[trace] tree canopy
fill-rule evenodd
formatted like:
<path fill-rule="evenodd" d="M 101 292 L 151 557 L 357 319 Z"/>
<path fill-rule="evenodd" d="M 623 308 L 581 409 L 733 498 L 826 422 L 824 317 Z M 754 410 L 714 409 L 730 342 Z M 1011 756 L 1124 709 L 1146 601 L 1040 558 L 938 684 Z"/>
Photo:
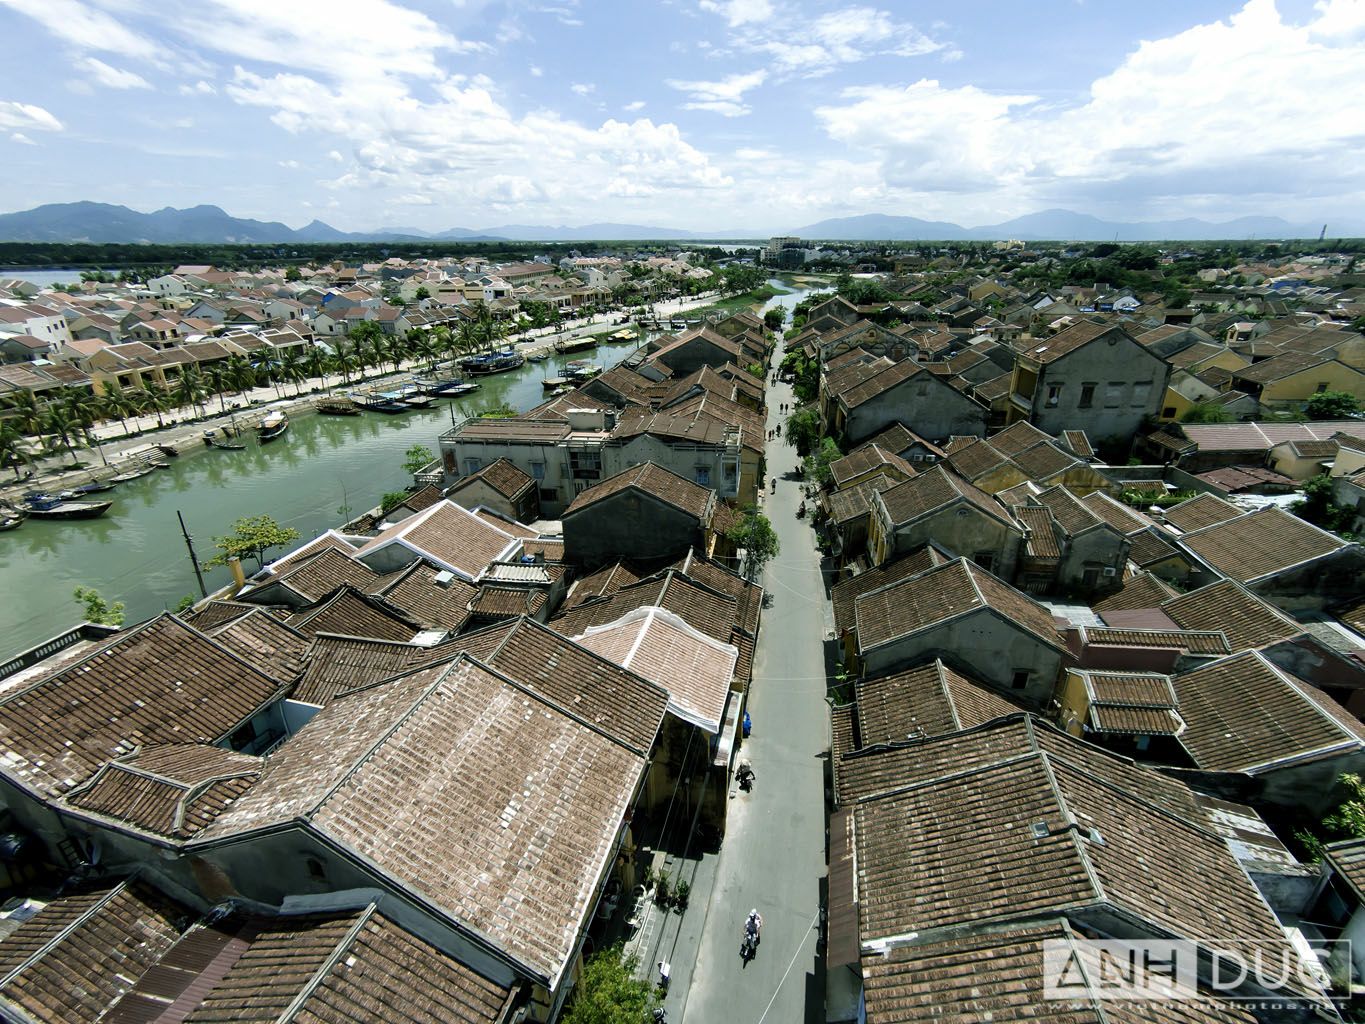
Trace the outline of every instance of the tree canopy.
<path fill-rule="evenodd" d="M 73 593 L 74 599 L 82 605 L 86 621 L 93 623 L 112 626 L 122 626 L 125 620 L 125 604 L 119 601 L 109 602 L 95 589 L 77 585 Z"/>
<path fill-rule="evenodd" d="M 826 437 L 821 440 L 819 444 L 804 460 L 803 471 L 807 480 L 823 487 L 832 480 L 831 463 L 842 457 L 842 453 L 833 439 Z"/>
<path fill-rule="evenodd" d="M 415 443 L 406 450 L 403 467 L 406 472 L 414 475 L 435 460 L 435 455 L 428 447 L 420 443 Z"/>
<path fill-rule="evenodd" d="M 1355 396 L 1345 391 L 1327 390 L 1313 395 L 1307 401 L 1307 414 L 1310 420 L 1326 420 L 1347 418 L 1361 411 L 1361 403 Z"/>
<path fill-rule="evenodd" d="M 564 1024 L 647 1024 L 655 1007 L 659 1006 L 659 998 L 653 983 L 635 976 L 640 961 L 635 954 L 622 958 L 622 945 L 618 944 L 598 952 L 586 961 L 582 975 L 576 986 L 567 1012 L 562 1018 Z"/>
<path fill-rule="evenodd" d="M 744 551 L 744 573 L 748 579 L 756 579 L 766 564 L 780 552 L 780 542 L 768 518 L 753 505 L 743 509 L 741 521 L 727 532 L 726 537 Z"/>
<path fill-rule="evenodd" d="M 282 527 L 271 517 L 265 514 L 253 517 L 241 517 L 233 523 L 233 533 L 225 537 L 215 537 L 214 542 L 219 553 L 204 563 L 203 568 L 210 568 L 226 565 L 231 557 L 243 558 L 250 557 L 255 559 L 258 569 L 263 566 L 265 553 L 273 548 L 282 546 L 300 538 L 299 530 Z"/>

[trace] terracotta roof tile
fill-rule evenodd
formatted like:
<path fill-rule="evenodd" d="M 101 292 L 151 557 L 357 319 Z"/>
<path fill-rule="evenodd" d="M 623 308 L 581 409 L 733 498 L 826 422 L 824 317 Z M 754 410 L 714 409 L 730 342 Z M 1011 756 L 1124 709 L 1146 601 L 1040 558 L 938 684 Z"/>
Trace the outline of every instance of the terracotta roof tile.
<path fill-rule="evenodd" d="M 1164 521 L 1183 532 L 1191 532 L 1236 518 L 1244 514 L 1243 510 L 1211 493 L 1202 493 L 1192 498 L 1166 509 L 1163 516 Z"/>
<path fill-rule="evenodd" d="M 940 734 L 979 725 L 996 718 L 1018 713 L 1026 710 L 987 686 L 952 670 L 937 659 L 931 663 L 903 672 L 859 681 L 856 688 L 857 735 L 861 746 Z"/>
<path fill-rule="evenodd" d="M 1017 529 L 1006 510 L 991 496 L 940 464 L 935 466 L 882 492 L 879 499 L 889 514 L 893 527 L 911 523 L 956 501 L 963 500 L 1000 522 Z"/>
<path fill-rule="evenodd" d="M 384 599 L 359 592 L 347 585 L 327 597 L 294 613 L 287 621 L 289 626 L 308 637 L 313 637 L 321 633 L 331 633 L 394 640 L 405 642 L 411 640 L 421 629 L 420 625 L 395 606 L 388 604 Z"/>
<path fill-rule="evenodd" d="M 703 526 L 707 525 L 715 499 L 715 492 L 651 462 L 647 462 L 636 467 L 632 467 L 580 492 L 562 515 L 567 518 L 610 496 L 630 488 L 638 489 L 697 518 Z"/>
<path fill-rule="evenodd" d="M 855 628 L 855 603 L 858 597 L 910 576 L 917 575 L 930 569 L 951 562 L 952 558 L 933 545 L 924 545 L 895 560 L 834 584 L 831 593 L 836 628 L 841 632 Z"/>
<path fill-rule="evenodd" d="M 1261 646 L 1302 633 L 1302 627 L 1286 615 L 1231 580 L 1224 580 L 1165 600 L 1159 607 L 1173 621 L 1185 629 L 1224 632 L 1234 652 Z"/>
<path fill-rule="evenodd" d="M 1216 524 L 1182 536 L 1181 543 L 1226 576 L 1243 583 L 1249 583 L 1346 547 L 1346 542 L 1275 506 L 1270 506 L 1235 519 Z"/>

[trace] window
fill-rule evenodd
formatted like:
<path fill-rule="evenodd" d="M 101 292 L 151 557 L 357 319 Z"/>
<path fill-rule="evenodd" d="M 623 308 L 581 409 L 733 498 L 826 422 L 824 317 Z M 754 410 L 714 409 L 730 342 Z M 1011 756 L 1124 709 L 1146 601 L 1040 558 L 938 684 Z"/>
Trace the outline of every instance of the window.
<path fill-rule="evenodd" d="M 545 478 L 545 464 L 542 462 L 532 462 L 530 465 L 532 478 L 537 481 L 543 481 Z"/>
<path fill-rule="evenodd" d="M 1124 382 L 1107 382 L 1104 399 L 1104 408 L 1116 408 L 1121 405 L 1124 388 Z"/>
<path fill-rule="evenodd" d="M 1162 412 L 1162 418 L 1174 418 L 1176 414 L 1176 407 L 1165 407 Z"/>
<path fill-rule="evenodd" d="M 1062 385 L 1058 384 L 1048 384 L 1045 405 L 1048 408 L 1054 408 L 1058 406 L 1062 390 Z"/>
<path fill-rule="evenodd" d="M 1081 394 L 1078 406 L 1081 408 L 1088 408 L 1092 407 L 1096 384 L 1094 383 L 1083 383 L 1081 389 Z"/>
<path fill-rule="evenodd" d="M 910 461 L 914 463 L 922 462 L 924 457 L 921 453 L 915 452 L 910 455 Z"/>
<path fill-rule="evenodd" d="M 696 483 L 705 486 L 710 486 L 710 468 L 706 466 L 696 466 L 694 469 L 694 479 Z"/>
<path fill-rule="evenodd" d="M 1130 405 L 1135 408 L 1145 408 L 1150 397 L 1153 382 L 1148 381 L 1134 383 Z"/>
<path fill-rule="evenodd" d="M 993 568 L 993 553 L 989 552 L 977 552 L 973 557 L 973 561 L 980 567 L 989 571 Z"/>
<path fill-rule="evenodd" d="M 480 460 L 475 457 L 467 457 L 465 460 L 465 475 L 472 475 L 478 472 L 480 468 Z"/>
<path fill-rule="evenodd" d="M 1029 670 L 1015 670 L 1012 675 L 1011 688 L 1015 690 L 1022 690 L 1026 688 L 1029 682 L 1030 674 Z"/>
<path fill-rule="evenodd" d="M 1316 387 L 1316 393 L 1322 393 L 1326 391 L 1329 386 L 1329 382 L 1319 382 Z"/>

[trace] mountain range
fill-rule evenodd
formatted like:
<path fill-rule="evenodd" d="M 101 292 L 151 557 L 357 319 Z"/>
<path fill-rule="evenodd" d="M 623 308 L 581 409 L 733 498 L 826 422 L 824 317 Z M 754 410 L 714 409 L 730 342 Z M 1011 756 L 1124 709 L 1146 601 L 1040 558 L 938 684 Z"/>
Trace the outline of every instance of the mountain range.
<path fill-rule="evenodd" d="M 369 232 L 344 232 L 316 219 L 298 230 L 281 223 L 232 217 L 217 206 L 203 205 L 181 210 L 169 207 L 145 214 L 123 206 L 89 202 L 46 204 L 26 211 L 0 215 L 0 241 L 31 242 L 255 244 L 278 243 L 473 241 L 535 241 L 755 239 L 765 237 L 763 232 L 729 229 L 707 232 L 618 223 L 594 223 L 575 227 L 511 224 L 478 229 L 454 228 L 435 233 L 409 227 L 382 228 Z M 1063 209 L 1050 209 L 996 224 L 967 228 L 951 222 L 881 214 L 872 214 L 824 220 L 785 232 L 805 239 L 856 241 L 993 240 L 1136 241 L 1318 237 L 1322 224 L 1294 224 L 1277 217 L 1245 217 L 1219 224 L 1192 218 L 1146 222 L 1113 222 Z M 1365 236 L 1365 223 L 1327 224 L 1332 238 Z"/>

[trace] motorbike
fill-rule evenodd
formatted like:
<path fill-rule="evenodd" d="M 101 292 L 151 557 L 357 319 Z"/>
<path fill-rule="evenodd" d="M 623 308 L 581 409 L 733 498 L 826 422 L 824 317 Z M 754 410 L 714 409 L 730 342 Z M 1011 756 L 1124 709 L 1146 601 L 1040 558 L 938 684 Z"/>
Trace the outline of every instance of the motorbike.
<path fill-rule="evenodd" d="M 736 772 L 736 779 L 740 789 L 744 792 L 751 792 L 755 774 L 751 766 L 746 763 L 741 763 Z"/>

